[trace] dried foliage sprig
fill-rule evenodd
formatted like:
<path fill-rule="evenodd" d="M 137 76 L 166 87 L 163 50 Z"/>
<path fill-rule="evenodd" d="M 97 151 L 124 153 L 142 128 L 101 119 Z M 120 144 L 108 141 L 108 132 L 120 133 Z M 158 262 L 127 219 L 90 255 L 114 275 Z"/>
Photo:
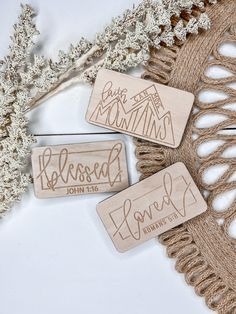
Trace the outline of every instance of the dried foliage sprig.
<path fill-rule="evenodd" d="M 59 62 L 49 62 L 45 71 L 53 74 L 55 81 L 51 80 L 47 81 L 40 78 L 40 87 L 34 96 L 32 101 L 29 105 L 29 110 L 55 94 L 73 84 L 80 82 L 88 82 L 93 83 L 96 77 L 98 70 L 102 67 L 123 72 L 144 62 L 148 59 L 150 48 L 160 48 L 160 45 L 172 46 L 176 40 L 184 41 L 188 33 L 198 34 L 199 29 L 207 30 L 210 26 L 210 21 L 207 15 L 204 11 L 206 1 L 196 0 L 164 0 L 160 1 L 152 0 L 143 0 L 137 7 L 132 10 L 126 10 L 123 15 L 113 19 L 110 25 L 106 26 L 103 32 L 98 34 L 92 43 L 83 38 L 75 47 L 72 44 L 68 52 L 59 51 Z M 215 0 L 209 0 L 209 3 L 215 3 Z"/>
<path fill-rule="evenodd" d="M 102 67 L 123 72 L 146 61 L 149 55 L 150 48 L 158 49 L 161 45 L 172 46 L 176 40 L 184 41 L 188 33 L 197 34 L 200 28 L 206 30 L 211 26 L 208 16 L 204 12 L 205 4 L 210 3 L 216 3 L 216 0 L 162 0 L 157 1 L 151 0 L 145 0 L 132 10 L 125 11 L 123 15 L 113 19 L 111 24 L 105 27 L 104 31 L 96 36 L 95 40 L 91 42 L 82 38 L 77 45 L 71 45 L 68 52 L 59 51 L 59 60 L 55 62 L 32 53 L 32 49 L 34 45 L 33 39 L 38 33 L 33 22 L 34 13 L 31 7 L 23 4 L 18 23 L 14 27 L 14 32 L 9 54 L 1 63 L 0 80 L 0 216 L 4 214 L 16 200 L 19 200 L 22 194 L 27 188 L 30 181 L 30 177 L 26 169 L 28 156 L 30 155 L 30 146 L 34 141 L 33 136 L 28 133 L 25 112 L 33 108 L 48 98 L 74 83 L 81 82 L 87 82 L 91 83 L 95 80 L 97 71 Z"/>
<path fill-rule="evenodd" d="M 25 108 L 27 104 L 31 100 L 30 95 L 30 91 L 20 78 L 24 72 L 33 44 L 32 38 L 39 33 L 32 22 L 33 12 L 28 6 L 23 6 L 21 15 L 20 15 L 18 24 L 14 25 L 14 34 L 12 38 L 12 42 L 9 55 L 1 62 L 0 81 L 0 215 L 4 214 L 16 200 L 19 200 L 23 192 L 27 189 L 30 178 L 29 174 L 24 170 L 27 164 L 27 160 L 30 153 L 30 146 L 34 141 L 33 136 L 28 133 L 27 126 L 27 120 L 25 116 Z"/>

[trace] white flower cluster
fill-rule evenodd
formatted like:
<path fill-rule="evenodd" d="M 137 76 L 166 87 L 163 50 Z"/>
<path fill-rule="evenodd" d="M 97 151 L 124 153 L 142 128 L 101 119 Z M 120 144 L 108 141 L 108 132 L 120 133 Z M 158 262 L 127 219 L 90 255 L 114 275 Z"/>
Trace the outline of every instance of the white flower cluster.
<path fill-rule="evenodd" d="M 207 29 L 211 26 L 208 17 L 204 12 L 204 8 L 207 2 L 206 0 L 144 0 L 135 9 L 125 11 L 123 15 L 113 19 L 111 24 L 105 27 L 104 31 L 96 36 L 94 43 L 82 38 L 77 45 L 71 45 L 68 52 L 59 51 L 59 62 L 47 61 L 44 57 L 33 54 L 32 49 L 34 45 L 33 39 L 38 33 L 33 22 L 34 11 L 27 5 L 22 5 L 22 12 L 19 18 L 18 24 L 14 25 L 14 32 L 9 54 L 0 64 L 1 69 L 0 74 L 0 216 L 10 208 L 14 201 L 19 200 L 22 194 L 26 190 L 30 180 L 30 176 L 27 171 L 27 162 L 30 155 L 30 146 L 34 141 L 33 136 L 28 133 L 25 112 L 37 105 L 45 99 L 53 95 L 63 88 L 64 84 L 66 88 L 71 81 L 94 82 L 99 68 L 104 67 L 119 71 L 125 71 L 142 63 L 149 57 L 150 48 L 158 48 L 162 45 L 171 46 L 175 43 L 175 40 L 184 41 L 188 33 L 197 34 L 199 29 Z M 208 0 L 208 3 L 215 3 L 217 0 Z M 184 14 L 184 18 L 180 15 Z"/>
<path fill-rule="evenodd" d="M 29 174 L 25 170 L 30 152 L 30 147 L 34 140 L 27 130 L 27 121 L 24 110 L 26 105 L 30 100 L 29 91 L 20 76 L 23 75 L 24 69 L 28 61 L 29 53 L 31 51 L 33 44 L 32 40 L 33 36 L 37 34 L 35 27 L 32 23 L 32 12 L 31 8 L 27 6 L 23 6 L 21 15 L 18 24 L 14 26 L 15 31 L 12 40 L 12 44 L 10 47 L 10 54 L 1 62 L 0 83 L 0 216 L 4 214 L 15 201 L 20 199 L 21 195 L 27 188 L 30 178 Z"/>
<path fill-rule="evenodd" d="M 172 46 L 176 39 L 180 41 L 184 41 L 188 33 L 197 34 L 199 29 L 207 30 L 210 26 L 210 21 L 207 15 L 203 12 L 196 17 L 191 14 L 193 8 L 204 9 L 204 1 L 168 0 L 159 1 L 145 0 L 134 10 L 127 10 L 122 17 L 115 18 L 110 25 L 106 27 L 103 33 L 98 35 L 95 42 L 105 52 L 103 64 L 100 62 L 97 68 L 104 67 L 122 72 L 127 70 L 128 68 L 135 67 L 148 59 L 150 48 L 154 48 L 158 49 L 161 45 Z M 94 81 L 96 74 L 96 70 L 91 73 L 86 70 L 87 80 Z M 184 11 L 189 20 L 184 20 L 180 16 Z M 177 24 L 174 26 L 173 19 L 177 20 Z"/>
<path fill-rule="evenodd" d="M 112 19 L 111 24 L 105 27 L 102 33 L 98 33 L 94 41 L 90 42 L 83 38 L 77 46 L 71 46 L 68 52 L 59 51 L 59 61 L 56 63 L 50 62 L 45 70 L 47 73 L 51 73 L 48 79 L 44 75 L 40 80 L 41 87 L 39 90 L 39 94 L 34 96 L 34 100 L 31 105 L 34 106 L 38 99 L 42 100 L 42 95 L 51 91 L 56 89 L 63 82 L 68 81 L 69 76 L 75 82 L 81 81 L 93 83 L 96 77 L 98 70 L 102 67 L 123 72 L 144 62 L 148 59 L 150 48 L 160 48 L 161 45 L 172 46 L 176 40 L 184 41 L 188 33 L 197 34 L 200 29 L 207 30 L 210 26 L 210 21 L 207 15 L 204 11 L 206 1 L 196 0 L 143 0 L 137 7 L 132 10 L 126 10 L 123 15 Z M 185 19 L 180 16 L 184 11 Z M 77 78 L 73 79 L 74 73 Z M 53 91 L 52 96 L 56 93 Z M 208 0 L 208 2 L 216 2 Z M 65 86 L 70 85 L 66 83 Z"/>
<path fill-rule="evenodd" d="M 158 49 L 162 45 L 169 46 L 173 46 L 176 40 L 181 41 L 186 40 L 187 34 L 197 34 L 200 29 L 207 30 L 210 26 L 210 21 L 204 10 L 207 1 L 199 0 L 143 0 L 137 7 L 132 10 L 126 10 L 123 15 L 112 19 L 111 24 L 105 27 L 102 33 L 97 34 L 94 41 L 90 42 L 82 38 L 78 45 L 70 47 L 68 52 L 59 51 L 59 62 L 48 61 L 41 76 L 36 81 L 37 89 L 29 106 L 33 107 L 40 102 L 56 93 L 64 88 L 61 84 L 66 87 L 70 86 L 69 79 L 71 83 L 80 82 L 86 82 L 93 83 L 96 77 L 98 70 L 102 67 L 118 71 L 123 72 L 144 62 L 148 59 L 150 48 L 154 48 Z M 208 3 L 216 2 L 214 0 L 209 0 Z M 184 18 L 180 15 L 184 13 Z"/>

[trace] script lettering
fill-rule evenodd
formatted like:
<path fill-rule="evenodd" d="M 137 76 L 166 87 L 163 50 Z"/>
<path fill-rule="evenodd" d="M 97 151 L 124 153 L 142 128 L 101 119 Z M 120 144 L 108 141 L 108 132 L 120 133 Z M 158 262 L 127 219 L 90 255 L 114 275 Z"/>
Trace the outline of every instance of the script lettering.
<path fill-rule="evenodd" d="M 180 204 L 176 204 L 175 197 L 173 194 L 173 186 L 174 182 L 172 177 L 170 173 L 166 172 L 163 177 L 163 185 L 164 193 L 159 201 L 155 201 L 151 204 L 145 210 L 141 211 L 137 209 L 134 209 L 134 205 L 130 199 L 126 199 L 123 204 L 122 208 L 123 218 L 119 226 L 118 225 L 113 237 L 114 237 L 125 225 L 130 235 L 136 240 L 140 240 L 141 236 L 141 230 L 142 224 L 146 223 L 147 219 L 151 224 L 154 219 L 156 219 L 156 213 L 161 212 L 167 208 L 170 208 L 181 217 L 186 217 L 186 202 L 187 192 L 189 191 L 191 182 L 187 184 L 180 198 L 181 201 Z"/>
<path fill-rule="evenodd" d="M 53 159 L 53 171 L 50 171 L 51 164 L 53 155 L 52 153 L 52 149 L 48 147 L 43 152 L 42 157 L 42 168 L 40 172 L 36 178 L 45 177 L 47 186 L 50 189 L 54 191 L 57 186 L 58 186 L 59 180 L 66 184 L 70 181 L 78 183 L 92 183 L 96 179 L 98 180 L 102 178 L 108 180 L 110 187 L 113 187 L 118 177 L 120 176 L 121 172 L 117 167 L 117 163 L 121 153 L 122 149 L 122 145 L 118 143 L 113 146 L 108 155 L 107 160 L 101 163 L 94 161 L 94 163 L 89 165 L 83 164 L 79 162 L 75 163 L 70 162 L 69 157 L 69 152 L 67 148 L 62 148 L 59 153 L 57 159 L 57 166 L 55 166 L 55 156 Z"/>

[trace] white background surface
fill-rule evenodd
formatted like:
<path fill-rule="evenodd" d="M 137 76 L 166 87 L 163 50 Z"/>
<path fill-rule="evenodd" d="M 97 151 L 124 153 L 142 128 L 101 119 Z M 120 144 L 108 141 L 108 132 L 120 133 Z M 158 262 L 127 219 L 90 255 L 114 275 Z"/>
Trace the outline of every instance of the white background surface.
<path fill-rule="evenodd" d="M 95 211 L 97 203 L 110 195 L 104 194 L 44 200 L 35 199 L 32 187 L 22 200 L 4 220 L 0 221 L 0 314 L 131 314 L 157 313 L 162 314 L 205 314 L 210 313 L 202 299 L 196 296 L 192 288 L 186 285 L 183 277 L 174 270 L 174 261 L 168 259 L 164 248 L 153 240 L 125 254 L 121 254 L 116 251 Z M 112 18 L 139 1 L 131 0 L 89 0 L 45 1 L 36 0 L 29 2 L 38 10 L 37 25 L 41 32 L 40 41 L 42 45 L 42 52 L 45 56 L 55 58 L 59 49 L 66 49 L 70 43 L 76 43 L 82 35 L 92 39 L 96 31 L 100 31 Z M 84 117 L 91 90 L 90 86 L 77 86 L 72 89 L 53 98 L 42 105 L 30 114 L 32 133 L 37 134 L 60 134 L 98 132 L 107 131 L 85 123 Z M 138 178 L 135 168 L 132 140 L 128 136 L 116 135 L 69 135 L 65 136 L 38 136 L 38 145 L 72 143 L 120 138 L 125 138 L 131 182 L 136 182 Z M 12 27 L 19 13 L 20 0 L 0 0 L 1 7 L 0 14 L 0 59 L 6 54 Z"/>

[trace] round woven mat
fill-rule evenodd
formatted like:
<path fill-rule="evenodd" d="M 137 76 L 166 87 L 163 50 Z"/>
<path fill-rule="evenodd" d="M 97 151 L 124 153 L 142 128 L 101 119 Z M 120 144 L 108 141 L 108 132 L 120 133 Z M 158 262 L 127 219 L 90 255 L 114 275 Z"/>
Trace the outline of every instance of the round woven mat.
<path fill-rule="evenodd" d="M 159 238 L 160 242 L 167 247 L 168 256 L 176 259 L 176 267 L 177 271 L 185 274 L 186 282 L 194 287 L 197 294 L 204 297 L 209 308 L 223 314 L 236 313 L 236 260 L 235 239 L 231 238 L 228 231 L 231 223 L 236 219 L 236 200 L 223 211 L 217 211 L 214 207 L 214 200 L 228 191 L 236 190 L 236 182 L 231 178 L 235 170 L 236 158 L 225 158 L 225 151 L 236 144 L 236 136 L 224 133 L 224 129 L 236 123 L 236 113 L 229 105 L 236 104 L 236 90 L 229 85 L 236 82 L 236 58 L 221 55 L 219 48 L 225 42 L 236 42 L 236 0 L 221 1 L 214 6 L 207 8 L 208 13 L 212 20 L 212 27 L 210 31 L 202 33 L 198 36 L 190 36 L 183 45 L 179 44 L 172 48 L 162 48 L 158 51 L 153 51 L 143 77 L 164 84 L 192 92 L 196 97 L 194 108 L 181 145 L 178 149 L 165 148 L 155 144 L 136 139 L 136 154 L 138 159 L 137 168 L 142 174 L 141 179 L 146 177 L 178 161 L 184 162 L 201 190 L 206 194 L 208 205 L 208 212 L 166 233 Z M 200 102 L 198 95 L 205 90 L 219 91 L 227 95 L 225 99 L 212 102 Z M 204 115 L 219 114 L 225 117 L 224 121 L 209 127 L 203 128 L 198 127 L 198 122 Z M 226 171 L 210 184 L 206 183 L 203 178 L 206 171 L 210 171 L 216 165 L 226 165 Z M 214 79 L 206 75 L 206 70 L 212 66 L 216 66 L 226 69 L 232 75 L 218 79 Z M 201 157 L 198 152 L 199 146 L 218 140 L 219 144 L 210 154 Z"/>

